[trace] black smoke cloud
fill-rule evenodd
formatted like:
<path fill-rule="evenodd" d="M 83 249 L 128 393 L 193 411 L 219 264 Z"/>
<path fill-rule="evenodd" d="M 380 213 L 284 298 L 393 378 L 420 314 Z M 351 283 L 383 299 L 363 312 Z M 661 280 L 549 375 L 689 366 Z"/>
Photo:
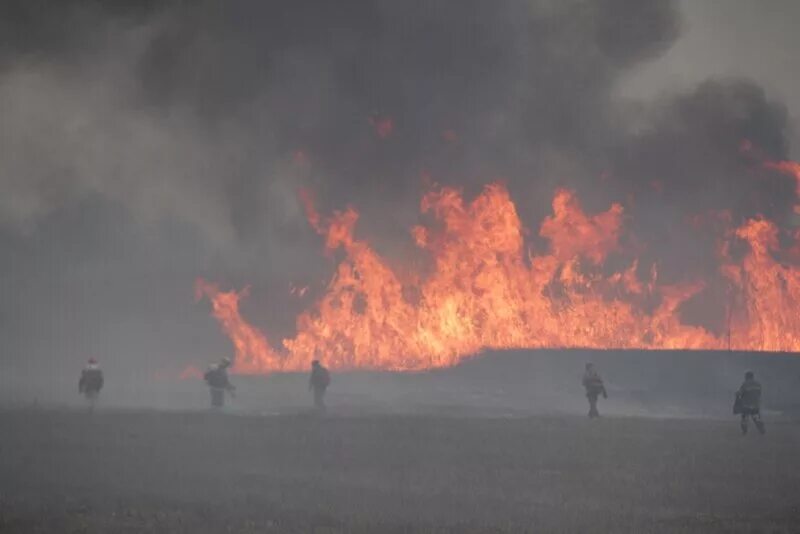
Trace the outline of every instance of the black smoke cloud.
<path fill-rule="evenodd" d="M 0 13 L 0 111 L 4 125 L 0 142 L 0 238 L 4 251 L 0 264 L 3 365 L 66 372 L 91 354 L 122 369 L 172 369 L 230 351 L 204 307 L 192 305 L 192 282 L 199 274 L 237 288 L 251 282 L 258 297 L 246 306 L 246 314 L 276 337 L 290 332 L 296 311 L 307 304 L 288 298 L 290 283 L 319 285 L 332 271 L 296 200 L 297 187 L 312 187 L 324 212 L 353 204 L 362 214 L 361 232 L 391 259 L 401 262 L 425 174 L 473 193 L 489 180 L 502 177 L 508 185 L 529 228 L 546 216 L 554 187 L 575 187 L 589 209 L 606 209 L 611 201 L 627 202 L 629 221 L 649 247 L 647 260 L 666 265 L 667 277 L 710 268 L 713 248 L 683 225 L 685 216 L 728 207 L 738 220 L 759 213 L 784 217 L 792 203 L 793 182 L 785 176 L 754 180 L 753 165 L 737 148 L 746 137 L 775 159 L 786 156 L 787 114 L 752 81 L 722 80 L 652 102 L 623 102 L 613 96 L 620 77 L 666 51 L 679 36 L 682 21 L 675 2 L 630 0 L 510 2 L 460 1 L 365 1 L 97 2 L 8 0 Z M 392 133 L 381 139 L 369 121 L 392 119 Z"/>

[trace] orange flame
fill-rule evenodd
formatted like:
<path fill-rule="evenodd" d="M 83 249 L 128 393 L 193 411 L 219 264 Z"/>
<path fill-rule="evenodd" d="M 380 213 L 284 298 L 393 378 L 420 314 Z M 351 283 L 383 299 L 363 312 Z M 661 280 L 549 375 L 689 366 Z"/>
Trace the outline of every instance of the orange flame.
<path fill-rule="evenodd" d="M 205 296 L 211 300 L 214 317 L 219 321 L 224 331 L 230 338 L 235 348 L 236 359 L 235 364 L 237 371 L 243 373 L 256 373 L 281 368 L 282 357 L 272 350 L 265 335 L 243 319 L 239 312 L 239 300 L 249 294 L 249 287 L 239 292 L 223 292 L 214 284 L 198 279 L 195 285 L 195 295 L 197 300 Z"/>
<path fill-rule="evenodd" d="M 749 251 L 740 265 L 725 264 L 723 272 L 731 281 L 737 293 L 738 300 L 743 303 L 732 317 L 731 342 L 733 346 L 750 350 L 781 351 L 800 351 L 800 316 L 796 312 L 800 303 L 800 270 L 794 267 L 781 265 L 771 254 L 779 249 L 778 228 L 774 223 L 764 219 L 752 219 L 736 230 L 734 235 L 749 244 Z"/>
<path fill-rule="evenodd" d="M 359 214 L 352 207 L 324 219 L 315 209 L 312 194 L 300 191 L 310 225 L 324 238 L 326 251 L 341 249 L 344 257 L 320 299 L 296 319 L 296 336 L 282 340 L 282 348 L 275 350 L 264 334 L 241 316 L 238 303 L 249 295 L 248 289 L 226 292 L 203 280 L 196 280 L 197 298 L 209 297 L 213 315 L 234 344 L 236 373 L 262 373 L 303 370 L 312 358 L 321 358 L 334 369 L 420 370 L 453 365 L 483 349 L 565 347 L 669 349 L 734 349 L 764 351 L 800 351 L 800 269 L 777 261 L 779 228 L 764 218 L 752 219 L 733 229 L 730 212 L 717 212 L 688 219 L 696 227 L 708 225 L 724 233 L 719 245 L 719 272 L 729 285 L 728 328 L 722 334 L 682 322 L 680 307 L 705 289 L 705 281 L 695 280 L 673 285 L 659 283 L 657 265 L 652 265 L 648 279 L 640 279 L 636 259 L 618 272 L 603 274 L 609 255 L 622 253 L 623 207 L 615 203 L 599 214 L 586 214 L 573 191 L 556 190 L 550 215 L 542 221 L 538 234 L 550 244 L 544 253 L 532 254 L 526 246 L 524 229 L 506 187 L 497 183 L 488 185 L 474 200 L 466 203 L 460 191 L 449 187 L 433 188 L 422 197 L 420 211 L 430 215 L 433 222 L 410 229 L 414 242 L 429 257 L 429 266 L 410 272 L 393 269 L 368 243 L 354 236 Z M 795 176 L 800 198 L 800 164 L 793 162 L 767 162 L 764 166 Z M 729 253 L 734 240 L 746 245 L 745 257 L 735 262 Z M 795 233 L 795 246 L 787 252 L 800 251 L 800 234 Z"/>
<path fill-rule="evenodd" d="M 301 187 L 298 191 L 299 198 L 305 210 L 307 220 L 314 230 L 315 229 L 319 234 L 323 231 L 320 225 L 321 217 L 317 211 L 315 205 L 315 201 L 313 193 L 309 190 Z"/>
<path fill-rule="evenodd" d="M 182 370 L 178 376 L 179 380 L 199 380 L 203 378 L 203 372 L 195 366 L 189 365 Z"/>

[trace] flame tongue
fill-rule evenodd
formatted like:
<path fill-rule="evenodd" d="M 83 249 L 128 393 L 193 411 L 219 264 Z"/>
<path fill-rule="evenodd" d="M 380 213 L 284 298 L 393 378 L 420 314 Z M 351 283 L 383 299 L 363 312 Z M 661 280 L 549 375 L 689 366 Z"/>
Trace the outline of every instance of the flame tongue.
<path fill-rule="evenodd" d="M 334 369 L 419 370 L 453 365 L 482 349 L 561 347 L 671 349 L 719 349 L 729 346 L 745 350 L 795 351 L 800 349 L 800 315 L 793 313 L 800 299 L 799 270 L 779 264 L 771 255 L 778 247 L 777 226 L 764 219 L 750 220 L 731 233 L 720 247 L 720 273 L 729 283 L 740 306 L 730 312 L 730 333 L 716 335 L 701 327 L 685 324 L 680 319 L 679 307 L 706 287 L 702 280 L 676 285 L 659 285 L 655 265 L 648 280 L 639 280 L 635 259 L 625 270 L 605 276 L 600 268 L 611 253 L 620 251 L 623 208 L 615 203 L 602 213 L 586 215 L 573 191 L 557 190 L 553 200 L 553 213 L 542 222 L 538 234 L 549 241 L 548 253 L 533 255 L 525 253 L 524 230 L 506 187 L 493 183 L 468 204 L 458 190 L 446 187 L 426 193 L 421 202 L 421 212 L 432 214 L 435 223 L 411 229 L 414 242 L 432 258 L 430 274 L 415 273 L 402 279 L 368 244 L 353 235 L 359 215 L 351 208 L 323 221 L 306 192 L 302 196 L 311 225 L 324 237 L 327 250 L 342 248 L 344 256 L 323 296 L 297 319 L 297 334 L 283 341 L 282 351 L 274 350 L 263 333 L 243 319 L 237 306 L 249 291 L 226 292 L 203 280 L 197 280 L 197 294 L 211 299 L 213 314 L 235 346 L 237 372 L 250 373 L 305 369 L 312 357 L 322 357 Z M 731 238 L 744 241 L 750 250 L 739 264 L 727 255 Z M 797 174 L 800 185 L 800 168 L 781 163 L 780 170 Z"/>
<path fill-rule="evenodd" d="M 235 364 L 237 371 L 243 373 L 256 373 L 280 370 L 283 358 L 272 350 L 267 339 L 263 333 L 242 318 L 239 311 L 239 302 L 241 298 L 248 296 L 250 289 L 246 288 L 240 292 L 223 292 L 214 284 L 198 279 L 195 285 L 195 295 L 198 300 L 204 296 L 208 297 L 212 303 L 212 313 L 234 345 L 236 357 Z"/>

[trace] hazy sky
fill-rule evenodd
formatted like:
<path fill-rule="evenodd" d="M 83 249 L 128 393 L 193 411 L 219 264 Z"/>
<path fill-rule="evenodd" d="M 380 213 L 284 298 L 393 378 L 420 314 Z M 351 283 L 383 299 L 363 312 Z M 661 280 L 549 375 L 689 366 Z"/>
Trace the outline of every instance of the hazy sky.
<path fill-rule="evenodd" d="M 682 0 L 679 5 L 684 18 L 681 36 L 663 56 L 631 72 L 620 85 L 622 94 L 646 98 L 654 98 L 667 91 L 685 89 L 711 77 L 741 76 L 757 80 L 768 92 L 787 104 L 792 117 L 796 122 L 800 108 L 800 78 L 797 74 L 800 63 L 798 52 L 796 24 L 800 17 L 800 3 L 790 0 L 771 0 L 764 2 L 749 0 Z M 798 158 L 797 135 L 792 138 L 793 157 Z"/>
<path fill-rule="evenodd" d="M 8 0 L 0 5 L 0 281 L 0 366 L 52 373 L 72 370 L 91 355 L 121 369 L 174 369 L 229 353 L 229 346 L 203 304 L 193 303 L 193 280 L 200 275 L 229 287 L 254 286 L 244 312 L 275 339 L 291 333 L 295 316 L 331 276 L 335 258 L 322 257 L 320 238 L 308 227 L 296 194 L 301 186 L 315 191 L 323 213 L 352 204 L 363 214 L 359 231 L 392 261 L 399 261 L 409 248 L 408 227 L 416 222 L 423 174 L 473 193 L 493 178 L 504 177 L 526 224 L 534 229 L 547 213 L 554 188 L 573 187 L 591 212 L 636 197 L 627 214 L 640 239 L 657 244 L 642 256 L 643 273 L 658 261 L 665 281 L 714 271 L 713 235 L 700 235 L 675 223 L 708 210 L 730 209 L 736 220 L 762 213 L 784 222 L 793 207 L 794 182 L 784 175 L 757 182 L 737 147 L 747 137 L 772 158 L 786 158 L 794 141 L 791 122 L 800 108 L 793 27 L 800 14 L 798 2 L 590 0 L 497 1 L 285 0 L 100 2 Z M 305 301 L 289 295 L 290 284 L 313 286 Z"/>

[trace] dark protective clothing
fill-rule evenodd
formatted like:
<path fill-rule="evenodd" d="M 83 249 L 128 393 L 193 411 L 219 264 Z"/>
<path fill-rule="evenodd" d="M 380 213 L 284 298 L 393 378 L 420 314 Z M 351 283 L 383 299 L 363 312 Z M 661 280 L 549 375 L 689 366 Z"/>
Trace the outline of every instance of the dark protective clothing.
<path fill-rule="evenodd" d="M 84 395 L 88 402 L 90 411 L 93 411 L 100 391 L 104 384 L 104 377 L 102 371 L 96 363 L 90 363 L 87 367 L 82 370 L 79 382 L 79 392 Z"/>
<path fill-rule="evenodd" d="M 82 371 L 79 382 L 79 392 L 89 397 L 98 395 L 104 384 L 104 379 L 102 371 L 97 365 L 90 365 L 85 368 Z"/>
<path fill-rule="evenodd" d="M 751 410 L 760 411 L 762 389 L 760 383 L 754 379 L 746 379 L 739 388 L 739 393 L 741 401 L 741 406 L 743 410 Z"/>
<path fill-rule="evenodd" d="M 227 370 L 227 364 L 215 365 L 210 367 L 205 374 L 204 378 L 210 388 L 211 404 L 212 408 L 220 408 L 224 406 L 225 393 L 228 392 L 232 394 L 235 388 L 229 381 Z"/>
<path fill-rule="evenodd" d="M 225 389 L 212 387 L 210 388 L 211 402 L 211 406 L 215 408 L 222 408 L 224 405 L 224 401 Z"/>
<path fill-rule="evenodd" d="M 598 397 L 602 394 L 604 398 L 607 398 L 607 393 L 605 389 L 603 381 L 598 372 L 592 367 L 587 367 L 582 382 L 586 392 L 586 395 L 590 405 L 589 416 L 591 418 L 599 417 L 599 413 L 597 409 L 597 405 Z"/>
<path fill-rule="evenodd" d="M 743 434 L 748 433 L 748 422 L 751 418 L 761 434 L 765 434 L 765 426 L 761 418 L 760 412 L 762 388 L 760 383 L 753 378 L 746 378 L 737 393 L 737 400 L 736 404 L 741 417 L 740 426 Z"/>
<path fill-rule="evenodd" d="M 226 369 L 218 367 L 212 367 L 204 375 L 205 380 L 210 387 L 214 388 L 227 389 L 231 386 Z"/>
<path fill-rule="evenodd" d="M 321 411 L 325 411 L 324 396 L 327 388 L 330 384 L 330 373 L 325 367 L 318 363 L 312 364 L 312 371 L 309 380 L 309 389 L 313 390 L 314 398 L 314 405 L 317 410 Z"/>

